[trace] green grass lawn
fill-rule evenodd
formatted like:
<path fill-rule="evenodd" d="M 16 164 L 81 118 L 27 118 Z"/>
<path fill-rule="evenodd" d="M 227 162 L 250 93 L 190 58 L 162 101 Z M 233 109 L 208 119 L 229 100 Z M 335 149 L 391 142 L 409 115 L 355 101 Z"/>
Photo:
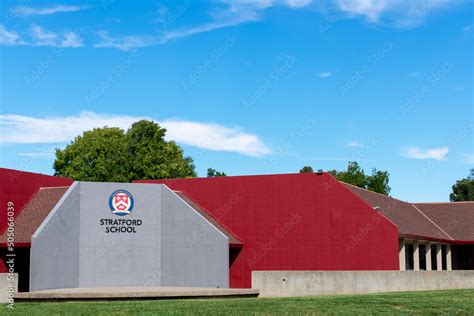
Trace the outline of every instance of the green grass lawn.
<path fill-rule="evenodd" d="M 123 301 L 55 302 L 16 303 L 13 312 L 3 307 L 2 314 L 21 315 L 126 315 L 134 314 L 147 315 L 195 315 L 273 315 L 330 314 L 417 314 L 474 315 L 474 290 L 453 290 L 447 291 L 410 292 L 377 294 L 352 296 L 337 296 L 265 299 L 261 298 L 223 299 L 147 300 Z"/>

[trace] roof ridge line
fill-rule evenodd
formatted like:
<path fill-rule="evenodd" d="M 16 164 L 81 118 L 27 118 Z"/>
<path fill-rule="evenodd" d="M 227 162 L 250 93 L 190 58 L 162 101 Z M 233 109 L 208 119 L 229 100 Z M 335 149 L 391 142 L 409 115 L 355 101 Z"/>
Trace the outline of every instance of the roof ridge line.
<path fill-rule="evenodd" d="M 69 188 L 71 186 L 56 186 L 52 187 L 40 187 L 38 191 L 40 190 L 51 189 L 65 188 Z"/>
<path fill-rule="evenodd" d="M 421 202 L 411 203 L 414 204 L 460 204 L 467 203 L 465 204 L 474 203 L 474 201 L 455 201 L 451 202 Z"/>
<path fill-rule="evenodd" d="M 388 198 L 399 201 L 400 202 L 406 203 L 410 204 L 410 202 L 405 201 L 395 198 L 391 196 L 387 195 L 364 188 L 348 183 L 340 180 L 337 180 L 343 184 L 351 186 L 356 188 L 359 189 L 375 194 L 379 195 L 383 197 Z"/>
<path fill-rule="evenodd" d="M 421 214 L 427 219 L 437 228 L 452 240 L 456 240 L 454 238 L 443 229 L 431 219 L 419 209 L 416 205 L 412 203 L 411 205 Z"/>

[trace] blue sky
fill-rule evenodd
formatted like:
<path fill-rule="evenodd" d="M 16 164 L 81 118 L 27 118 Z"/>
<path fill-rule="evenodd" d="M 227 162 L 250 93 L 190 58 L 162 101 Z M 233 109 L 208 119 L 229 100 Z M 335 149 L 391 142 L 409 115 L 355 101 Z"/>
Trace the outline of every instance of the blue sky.
<path fill-rule="evenodd" d="M 100 1 L 2 1 L 0 29 L 1 95 L 0 133 L 1 167 L 53 174 L 54 148 L 62 147 L 82 131 L 106 125 L 125 128 L 140 118 L 153 118 L 168 129 L 168 138 L 176 140 L 195 161 L 198 173 L 203 176 L 209 166 L 231 175 L 297 172 L 303 165 L 312 165 L 314 169 L 344 169 L 349 161 L 357 160 L 368 173 L 374 168 L 389 171 L 393 197 L 411 201 L 447 201 L 453 182 L 467 176 L 474 164 L 473 143 L 473 1 L 336 0 L 332 1 L 291 0 L 285 1 L 135 1 L 104 0 Z"/>

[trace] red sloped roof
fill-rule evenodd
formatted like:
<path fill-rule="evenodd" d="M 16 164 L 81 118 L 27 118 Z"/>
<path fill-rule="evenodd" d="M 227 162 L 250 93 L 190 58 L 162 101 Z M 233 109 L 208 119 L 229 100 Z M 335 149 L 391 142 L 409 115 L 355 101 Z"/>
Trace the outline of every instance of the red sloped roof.
<path fill-rule="evenodd" d="M 405 202 L 377 193 L 348 184 L 344 183 L 343 184 L 358 196 L 374 208 L 378 207 L 380 212 L 398 226 L 399 235 L 406 237 L 420 237 L 433 240 L 453 240 L 453 238 L 441 228 L 426 215 L 419 210 L 412 204 Z"/>
<path fill-rule="evenodd" d="M 50 188 L 41 188 L 32 198 L 15 220 L 15 232 L 15 246 L 24 243 L 29 245 L 31 242 L 31 237 L 57 203 L 68 189 L 68 187 L 54 187 Z M 0 244 L 6 244 L 6 236 L 7 230 L 0 237 Z"/>
<path fill-rule="evenodd" d="M 426 215 L 445 231 L 454 239 L 458 241 L 474 241 L 474 201 L 470 202 L 457 202 L 435 203 L 418 203 L 414 204 L 418 209 Z"/>
<path fill-rule="evenodd" d="M 214 217 L 210 215 L 210 212 L 206 211 L 201 207 L 194 201 L 182 192 L 180 191 L 173 191 L 189 205 L 204 217 L 208 221 L 212 224 L 224 234 L 228 237 L 230 246 L 231 245 L 237 246 L 242 245 L 242 241 L 238 239 L 234 234 L 230 232 L 230 230 L 217 221 Z"/>

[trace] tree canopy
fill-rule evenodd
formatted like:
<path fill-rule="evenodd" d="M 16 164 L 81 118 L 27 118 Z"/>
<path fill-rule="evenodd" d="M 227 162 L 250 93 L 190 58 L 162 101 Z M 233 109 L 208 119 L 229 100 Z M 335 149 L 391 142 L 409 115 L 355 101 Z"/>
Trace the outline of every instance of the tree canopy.
<path fill-rule="evenodd" d="M 466 178 L 457 181 L 452 187 L 452 192 L 450 195 L 450 201 L 454 202 L 461 201 L 474 201 L 474 169 L 470 169 L 470 175 Z"/>
<path fill-rule="evenodd" d="M 55 175 L 68 177 L 80 181 L 102 181 L 125 182 L 132 180 L 195 177 L 195 169 L 192 158 L 184 156 L 183 149 L 173 141 L 165 141 L 166 130 L 153 121 L 142 120 L 134 123 L 126 132 L 119 128 L 111 127 L 95 128 L 78 136 L 63 149 L 56 149 L 56 159 L 53 165 Z"/>
<path fill-rule="evenodd" d="M 208 178 L 215 177 L 220 177 L 227 176 L 225 172 L 220 172 L 212 168 L 208 168 L 207 171 L 207 176 Z"/>
<path fill-rule="evenodd" d="M 372 191 L 386 195 L 389 195 L 391 188 L 388 183 L 389 183 L 389 173 L 386 171 L 381 171 L 374 168 L 372 170 L 372 175 L 366 175 L 363 169 L 359 166 L 357 162 L 349 162 L 348 166 L 346 171 L 340 171 L 332 170 L 328 172 L 337 178 L 337 179 L 346 183 L 350 184 Z"/>
<path fill-rule="evenodd" d="M 314 172 L 312 167 L 310 166 L 304 166 L 304 167 L 300 169 L 299 173 L 310 173 Z"/>

